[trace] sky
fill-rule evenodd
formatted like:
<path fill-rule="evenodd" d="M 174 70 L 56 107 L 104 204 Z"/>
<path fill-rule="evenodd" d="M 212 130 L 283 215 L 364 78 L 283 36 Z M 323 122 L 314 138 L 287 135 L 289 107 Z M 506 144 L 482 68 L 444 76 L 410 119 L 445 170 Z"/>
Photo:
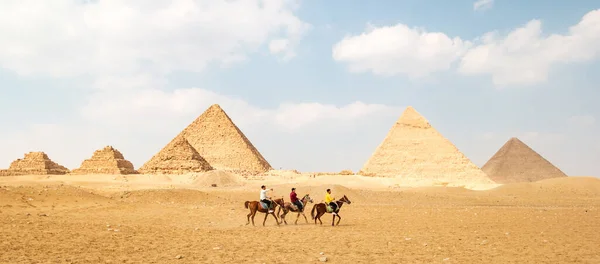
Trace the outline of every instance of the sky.
<path fill-rule="evenodd" d="M 368 1 L 346 0 L 135 0 L 128 1 L 106 0 L 0 0 L 0 168 L 7 168 L 11 162 L 29 151 L 45 151 L 52 160 L 71 169 L 76 168 L 96 150 L 108 145 L 115 146 L 137 169 L 212 104 L 220 105 L 274 168 L 320 171 L 360 170 L 407 106 L 413 106 L 445 137 L 478 166 L 482 166 L 510 137 L 517 137 L 566 173 L 573 176 L 600 176 L 600 104 L 596 103 L 600 96 L 600 4 L 595 0 L 566 1 L 468 0 L 392 0 Z"/>

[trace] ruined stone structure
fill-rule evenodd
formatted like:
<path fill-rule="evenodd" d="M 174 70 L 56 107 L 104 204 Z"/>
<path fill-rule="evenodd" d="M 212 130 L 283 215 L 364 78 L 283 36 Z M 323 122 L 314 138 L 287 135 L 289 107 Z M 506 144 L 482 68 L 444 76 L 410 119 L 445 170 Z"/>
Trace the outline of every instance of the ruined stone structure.
<path fill-rule="evenodd" d="M 95 151 L 90 159 L 84 160 L 79 168 L 72 171 L 72 174 L 137 174 L 132 163 L 124 158 L 123 154 L 116 149 L 111 146 L 107 146 L 102 149 Z"/>
<path fill-rule="evenodd" d="M 184 137 L 178 136 L 155 155 L 139 169 L 139 173 L 150 174 L 182 174 L 192 172 L 201 172 L 208 171 L 213 169 L 209 163 L 194 149 Z"/>
<path fill-rule="evenodd" d="M 403 113 L 388 133 L 386 137 L 369 159 L 358 174 L 369 176 L 398 177 L 438 181 L 492 184 L 493 182 L 480 168 L 475 165 L 448 140 L 441 135 L 430 123 L 413 108 L 409 106 Z"/>
<path fill-rule="evenodd" d="M 228 171 L 233 171 L 239 173 L 260 173 L 273 169 L 270 165 L 234 123 L 219 105 L 215 104 L 210 107 L 178 135 L 175 140 L 180 137 L 185 138 L 189 143 L 214 169 Z"/>
<path fill-rule="evenodd" d="M 490 178 L 498 183 L 503 183 L 532 182 L 550 178 L 567 177 L 567 175 L 539 154 L 517 138 L 511 138 L 494 154 L 482 168 L 482 169 Z"/>
<path fill-rule="evenodd" d="M 49 157 L 43 152 L 30 152 L 25 154 L 23 159 L 18 159 L 12 162 L 8 170 L 5 170 L 1 173 L 5 176 L 26 175 L 60 175 L 68 173 L 69 171 L 67 168 L 56 163 L 49 159 Z"/>

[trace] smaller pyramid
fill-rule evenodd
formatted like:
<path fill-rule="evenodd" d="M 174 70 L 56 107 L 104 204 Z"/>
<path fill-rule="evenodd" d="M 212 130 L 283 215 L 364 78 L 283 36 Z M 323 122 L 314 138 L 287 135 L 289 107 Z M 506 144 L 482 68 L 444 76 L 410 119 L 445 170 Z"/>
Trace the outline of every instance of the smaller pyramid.
<path fill-rule="evenodd" d="M 161 173 L 164 174 L 182 174 L 190 172 L 203 172 L 213 170 L 213 168 L 189 143 L 183 136 L 178 136 L 155 155 L 138 170 L 140 173 L 151 174 Z"/>
<path fill-rule="evenodd" d="M 107 146 L 102 149 L 95 151 L 90 159 L 84 160 L 81 165 L 78 169 L 73 170 L 72 174 L 134 174 L 138 173 L 134 169 L 133 165 L 130 161 L 126 160 L 121 152 L 111 146 Z"/>
<path fill-rule="evenodd" d="M 506 142 L 490 159 L 481 169 L 492 179 L 498 183 L 507 184 L 505 183 L 532 182 L 552 178 L 563 177 L 567 177 L 567 175 L 516 137 L 513 137 Z"/>
<path fill-rule="evenodd" d="M 18 159 L 12 162 L 8 170 L 6 170 L 2 173 L 6 176 L 17 175 L 59 175 L 66 174 L 70 171 L 67 168 L 54 162 L 43 152 L 30 152 L 25 154 L 23 159 Z"/>

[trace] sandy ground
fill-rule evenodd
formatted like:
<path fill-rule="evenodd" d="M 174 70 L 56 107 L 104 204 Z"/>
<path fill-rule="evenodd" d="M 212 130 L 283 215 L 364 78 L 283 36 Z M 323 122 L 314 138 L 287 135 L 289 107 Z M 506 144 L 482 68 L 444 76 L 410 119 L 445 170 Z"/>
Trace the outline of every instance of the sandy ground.
<path fill-rule="evenodd" d="M 587 177 L 572 177 L 525 184 L 511 184 L 485 190 L 472 190 L 455 187 L 403 187 L 388 179 L 368 179 L 357 176 L 297 176 L 267 177 L 250 181 L 219 172 L 203 175 L 157 176 L 141 175 L 116 176 L 110 175 L 77 176 L 73 175 L 0 177 L 0 263 L 320 263 L 318 257 L 326 256 L 329 263 L 600 263 L 600 179 Z M 267 218 L 266 226 L 261 226 L 265 215 L 259 212 L 255 218 L 256 226 L 246 225 L 244 201 L 258 199 L 258 187 L 264 183 L 273 188 L 275 196 L 283 196 L 288 200 L 289 188 L 295 186 L 301 196 L 309 192 L 316 202 L 322 201 L 325 188 L 332 188 L 334 196 L 339 197 L 345 194 L 353 203 L 344 205 L 340 213 L 342 219 L 339 226 L 331 227 L 331 215 L 323 216 L 324 224 L 315 226 L 307 211 L 308 225 L 302 216 L 294 226 L 295 215 L 290 214 L 286 217 L 288 225 L 277 226 L 273 217 Z M 217 187 L 208 187 L 217 181 Z"/>

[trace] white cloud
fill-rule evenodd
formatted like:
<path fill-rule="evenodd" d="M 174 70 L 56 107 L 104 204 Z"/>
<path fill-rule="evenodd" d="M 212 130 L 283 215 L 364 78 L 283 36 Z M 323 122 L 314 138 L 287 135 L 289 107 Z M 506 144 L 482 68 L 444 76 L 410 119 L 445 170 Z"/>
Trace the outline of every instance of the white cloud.
<path fill-rule="evenodd" d="M 227 65 L 244 60 L 248 54 L 254 52 L 274 39 L 286 43 L 285 47 L 279 47 L 279 53 L 289 57 L 297 43 L 310 27 L 293 14 L 297 5 L 294 0 L 277 0 L 261 1 L 257 0 L 235 1 L 190 0 L 180 1 L 137 0 L 127 1 L 102 0 L 90 2 L 67 0 L 45 1 L 21 0 L 0 1 L 0 66 L 14 71 L 21 75 L 48 75 L 54 77 L 66 77 L 86 74 L 111 76 L 115 75 L 145 73 L 159 75 L 178 70 L 200 72 L 209 64 Z"/>
<path fill-rule="evenodd" d="M 332 55 L 335 60 L 348 64 L 350 70 L 354 72 L 365 72 L 369 71 L 379 75 L 388 75 L 405 74 L 413 78 L 424 77 L 434 72 L 447 70 L 451 67 L 451 63 L 460 57 L 471 44 L 457 37 L 451 38 L 444 33 L 436 32 L 428 32 L 419 28 L 410 28 L 402 23 L 394 26 L 375 27 L 370 25 L 367 31 L 359 35 L 347 36 L 333 46 Z"/>
<path fill-rule="evenodd" d="M 340 107 L 333 105 L 328 105 L 316 103 L 303 103 L 295 104 L 285 103 L 280 105 L 278 111 L 274 113 L 275 123 L 287 130 L 294 130 L 318 121 L 330 120 L 348 122 L 352 122 L 357 119 L 372 115 L 388 112 L 399 112 L 400 108 L 377 104 L 368 104 L 359 101 Z"/>
<path fill-rule="evenodd" d="M 493 4 L 494 4 L 494 0 L 479 0 L 475 2 L 474 1 L 473 8 L 476 11 L 482 10 L 480 11 L 486 10 L 492 8 Z"/>
<path fill-rule="evenodd" d="M 503 38 L 498 32 L 489 32 L 480 39 L 480 44 L 469 50 L 461 60 L 459 72 L 466 75 L 472 75 L 487 74 L 491 75 L 494 83 L 499 86 L 510 85 L 528 85 L 546 82 L 550 70 L 553 65 L 587 61 L 597 58 L 600 53 L 600 9 L 589 12 L 583 16 L 580 22 L 569 29 L 569 33 L 564 35 L 554 34 L 546 36 L 542 35 L 542 22 L 538 20 L 532 20 L 525 25 L 512 31 Z"/>
<path fill-rule="evenodd" d="M 499 32 L 489 32 L 471 42 L 457 37 L 452 38 L 442 32 L 430 32 L 417 28 L 411 28 L 402 24 L 391 26 L 376 27 L 369 25 L 367 31 L 359 35 L 345 37 L 333 46 L 332 55 L 336 61 L 348 64 L 350 72 L 371 72 L 377 75 L 397 75 L 402 74 L 412 78 L 425 76 L 434 72 L 449 70 L 455 61 L 459 60 L 458 72 L 464 75 L 491 75 L 493 81 L 497 86 L 514 85 L 531 85 L 546 81 L 553 65 L 590 61 L 600 56 L 600 9 L 585 14 L 579 23 L 569 28 L 568 34 L 559 34 L 543 35 L 541 29 L 542 21 L 532 20 L 522 27 L 515 29 L 503 37 Z"/>

